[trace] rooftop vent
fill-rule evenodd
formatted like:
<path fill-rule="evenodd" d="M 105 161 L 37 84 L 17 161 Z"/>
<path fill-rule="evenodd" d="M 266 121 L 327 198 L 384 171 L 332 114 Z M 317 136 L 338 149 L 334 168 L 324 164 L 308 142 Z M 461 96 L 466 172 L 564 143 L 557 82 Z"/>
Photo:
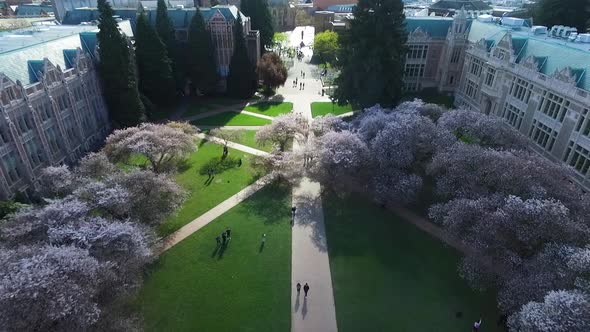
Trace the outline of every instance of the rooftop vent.
<path fill-rule="evenodd" d="M 583 34 L 578 34 L 575 40 L 575 42 L 584 43 L 590 43 L 590 33 L 585 33 Z"/>
<path fill-rule="evenodd" d="M 547 34 L 548 30 L 549 29 L 545 26 L 535 26 L 531 27 L 531 32 L 535 35 Z"/>
<path fill-rule="evenodd" d="M 482 22 L 489 23 L 493 22 L 493 18 L 492 15 L 488 15 L 487 14 L 483 15 L 479 15 L 477 18 L 478 21 Z"/>
<path fill-rule="evenodd" d="M 503 17 L 501 23 L 502 21 L 502 25 L 517 28 L 524 26 L 524 19 L 511 17 Z"/>
<path fill-rule="evenodd" d="M 183 10 L 184 9 L 184 5 L 176 5 L 176 9 L 179 10 Z"/>

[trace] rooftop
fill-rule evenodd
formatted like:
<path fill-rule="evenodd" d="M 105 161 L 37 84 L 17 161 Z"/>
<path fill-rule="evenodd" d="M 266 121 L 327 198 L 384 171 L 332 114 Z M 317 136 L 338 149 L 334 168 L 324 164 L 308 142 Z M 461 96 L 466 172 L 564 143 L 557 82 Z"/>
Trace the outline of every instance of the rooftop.
<path fill-rule="evenodd" d="M 406 17 L 405 23 L 406 30 L 409 32 L 413 32 L 418 28 L 429 35 L 434 38 L 444 38 L 447 36 L 448 30 L 451 26 L 453 22 L 453 18 L 447 17 L 416 16 L 411 17 Z"/>
<path fill-rule="evenodd" d="M 440 0 L 430 6 L 430 9 L 437 10 L 459 11 L 462 7 L 463 8 L 468 11 L 474 11 L 491 10 L 492 8 L 490 5 L 483 1 L 479 0 Z"/>
<path fill-rule="evenodd" d="M 567 39 L 551 37 L 546 34 L 534 34 L 529 27 L 521 27 L 515 28 L 490 22 L 484 22 L 473 20 L 468 38 L 470 42 L 475 43 L 482 39 L 486 40 L 489 48 L 495 45 L 510 31 L 512 38 L 512 45 L 516 58 L 516 62 L 519 63 L 531 56 L 538 62 L 539 72 L 548 75 L 553 75 L 555 71 L 570 67 L 574 73 L 578 73 L 577 80 L 577 87 L 590 91 L 590 43 L 581 43 L 569 41 Z"/>

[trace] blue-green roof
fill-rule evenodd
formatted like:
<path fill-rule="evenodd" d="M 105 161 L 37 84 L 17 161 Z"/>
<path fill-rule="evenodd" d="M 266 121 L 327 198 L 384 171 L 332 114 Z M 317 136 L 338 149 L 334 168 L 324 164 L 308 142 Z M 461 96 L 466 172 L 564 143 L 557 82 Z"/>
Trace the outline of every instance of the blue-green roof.
<path fill-rule="evenodd" d="M 328 6 L 326 9 L 326 10 L 335 12 L 340 13 L 352 13 L 354 9 L 356 6 L 356 4 L 344 4 L 342 5 L 336 5 Z"/>
<path fill-rule="evenodd" d="M 413 32 L 418 28 L 427 33 L 434 38 L 446 38 L 448 31 L 448 29 L 452 26 L 453 20 L 452 18 L 434 17 L 407 17 L 405 21 L 406 30 L 409 32 Z"/>
<path fill-rule="evenodd" d="M 513 47 L 517 56 L 517 63 L 531 56 L 538 62 L 538 67 L 540 72 L 547 75 L 552 75 L 555 71 L 570 67 L 578 82 L 577 87 L 590 91 L 590 75 L 584 74 L 590 70 L 590 44 L 582 44 L 569 42 L 563 39 L 551 38 L 544 35 L 535 35 L 529 32 L 531 30 L 525 27 L 520 30 L 512 30 L 511 28 L 491 23 L 487 23 L 475 21 L 472 24 L 468 39 L 474 43 L 483 38 L 492 41 L 496 44 L 503 38 L 506 33 L 511 32 Z"/>
<path fill-rule="evenodd" d="M 77 50 L 75 49 L 64 49 L 63 51 L 65 62 L 66 68 L 68 69 L 73 67 L 75 62 L 75 59 L 77 54 Z"/>
<path fill-rule="evenodd" d="M 39 16 L 51 13 L 54 11 L 52 6 L 43 5 L 37 4 L 22 4 L 17 7 L 16 11 L 16 15 L 19 16 Z"/>
<path fill-rule="evenodd" d="M 43 72 L 44 65 L 44 61 L 40 60 L 29 60 L 28 62 L 27 60 L 29 78 L 29 82 L 32 83 L 38 82 L 40 77 L 39 78 L 38 74 Z"/>

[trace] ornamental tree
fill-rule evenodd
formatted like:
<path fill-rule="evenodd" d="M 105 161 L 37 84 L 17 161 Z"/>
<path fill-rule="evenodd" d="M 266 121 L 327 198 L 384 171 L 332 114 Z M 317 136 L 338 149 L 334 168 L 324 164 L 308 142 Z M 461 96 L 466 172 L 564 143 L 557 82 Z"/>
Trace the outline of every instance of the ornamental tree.
<path fill-rule="evenodd" d="M 275 89 L 283 85 L 286 81 L 288 74 L 286 67 L 278 55 L 272 51 L 264 54 L 258 62 L 256 72 L 260 81 L 264 87 L 264 95 L 268 97 L 274 94 Z"/>
<path fill-rule="evenodd" d="M 114 162 L 129 162 L 130 159 L 139 155 L 145 157 L 147 163 L 150 169 L 157 173 L 172 171 L 176 169 L 178 162 L 182 160 L 196 149 L 194 137 L 180 130 L 167 125 L 153 124 L 149 123 L 121 130 L 115 130 L 106 140 L 106 144 L 103 150 L 106 155 Z"/>
<path fill-rule="evenodd" d="M 307 121 L 301 116 L 292 112 L 290 113 L 280 115 L 274 118 L 271 124 L 262 127 L 256 134 L 256 139 L 259 144 L 263 145 L 270 141 L 272 143 L 277 147 L 279 151 L 284 152 L 288 143 L 294 139 L 297 133 L 301 133 L 301 124 Z"/>

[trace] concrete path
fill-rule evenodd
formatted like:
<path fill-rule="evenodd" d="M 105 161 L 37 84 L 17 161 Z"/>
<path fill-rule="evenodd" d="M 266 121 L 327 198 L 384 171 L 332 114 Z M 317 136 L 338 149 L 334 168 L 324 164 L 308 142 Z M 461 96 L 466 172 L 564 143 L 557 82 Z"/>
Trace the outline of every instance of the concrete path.
<path fill-rule="evenodd" d="M 292 308 L 291 331 L 296 332 L 337 332 L 337 326 L 331 274 L 324 223 L 324 219 L 320 193 L 321 188 L 319 183 L 304 178 L 293 190 L 293 205 L 297 208 L 292 229 Z M 321 97 L 321 82 L 311 77 L 314 66 L 309 64 L 312 52 L 308 46 L 302 49 L 305 56 L 303 61 L 296 61 L 291 69 L 285 86 L 279 89 L 279 93 L 288 101 L 293 102 L 293 111 L 303 114 L 308 120 L 312 121 L 310 103 L 316 101 L 329 101 L 329 97 Z M 304 32 L 303 40 L 306 45 L 310 45 L 313 41 L 314 35 L 314 27 L 298 27 L 290 35 L 292 45 L 298 45 L 301 41 L 301 31 Z M 310 287 L 309 296 L 305 299 L 303 291 L 298 295 L 296 291 L 297 282 L 303 286 L 307 282 Z M 292 82 L 296 77 L 307 86 L 303 90 L 293 87 Z M 298 149 L 300 145 L 294 142 L 293 149 Z M 302 78 L 301 71 L 305 73 L 305 79 Z"/>
<path fill-rule="evenodd" d="M 184 226 L 161 241 L 162 245 L 159 252 L 155 253 L 158 255 L 166 251 L 223 214 L 262 188 L 273 180 L 273 175 L 266 175 L 255 182 L 251 185 L 243 189 L 239 192 L 232 196 L 197 218 Z"/>
<path fill-rule="evenodd" d="M 259 156 L 263 156 L 268 155 L 268 152 L 263 151 L 233 142 L 228 142 L 227 145 L 228 147 L 248 153 L 254 155 Z M 209 141 L 220 144 L 225 144 L 224 140 L 214 136 L 205 134 L 203 133 L 198 133 L 197 136 L 198 137 L 202 139 L 206 139 Z"/>
<path fill-rule="evenodd" d="M 292 233 L 292 324 L 291 332 L 337 332 L 337 326 L 331 274 L 325 230 L 319 183 L 303 179 L 299 185 L 293 189 L 293 204 L 297 208 Z M 298 296 L 295 288 L 297 283 L 304 285 L 308 283 L 310 287 L 308 298 L 304 297 L 303 289 Z"/>
<path fill-rule="evenodd" d="M 274 117 L 261 114 L 256 113 L 243 110 L 244 111 L 242 111 L 238 113 L 244 114 L 261 118 L 271 120 L 275 119 L 274 118 Z"/>

